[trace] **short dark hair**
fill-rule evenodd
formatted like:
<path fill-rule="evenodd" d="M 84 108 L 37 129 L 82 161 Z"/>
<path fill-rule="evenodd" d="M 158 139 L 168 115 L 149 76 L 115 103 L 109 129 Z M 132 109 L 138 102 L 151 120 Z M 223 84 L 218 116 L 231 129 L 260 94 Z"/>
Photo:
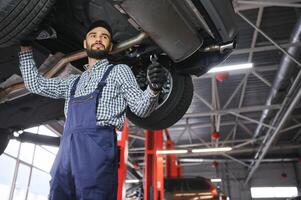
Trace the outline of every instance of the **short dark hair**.
<path fill-rule="evenodd" d="M 110 33 L 111 41 L 113 36 L 112 32 L 112 28 L 111 27 L 106 21 L 102 20 L 97 20 L 93 22 L 88 28 L 86 32 L 85 36 L 93 29 L 97 27 L 101 27 L 106 29 Z"/>

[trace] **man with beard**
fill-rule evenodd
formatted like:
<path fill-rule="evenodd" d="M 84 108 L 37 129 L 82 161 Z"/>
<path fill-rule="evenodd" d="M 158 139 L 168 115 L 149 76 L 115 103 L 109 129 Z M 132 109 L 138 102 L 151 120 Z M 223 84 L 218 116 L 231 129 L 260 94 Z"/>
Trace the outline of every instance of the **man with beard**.
<path fill-rule="evenodd" d="M 56 158 L 50 173 L 52 177 L 50 184 L 50 200 L 71 200 L 75 199 L 82 200 L 86 199 L 93 200 L 115 200 L 117 195 L 117 153 L 115 128 L 122 130 L 125 118 L 126 108 L 128 105 L 133 113 L 141 117 L 147 117 L 154 109 L 157 102 L 158 95 L 166 79 L 164 72 L 161 66 L 155 65 L 149 65 L 148 70 L 149 87 L 144 91 L 140 90 L 133 74 L 128 66 L 123 64 L 114 65 L 109 63 L 107 58 L 108 54 L 112 49 L 112 32 L 111 27 L 104 21 L 100 20 L 95 22 L 89 27 L 84 39 L 83 45 L 87 52 L 88 58 L 88 64 L 83 67 L 86 69 L 81 75 L 71 75 L 65 78 L 52 78 L 48 79 L 43 77 L 39 74 L 34 61 L 30 45 L 21 42 L 21 51 L 19 55 L 20 67 L 25 84 L 28 90 L 34 93 L 53 98 L 66 98 L 65 109 L 66 121 L 60 147 Z"/>

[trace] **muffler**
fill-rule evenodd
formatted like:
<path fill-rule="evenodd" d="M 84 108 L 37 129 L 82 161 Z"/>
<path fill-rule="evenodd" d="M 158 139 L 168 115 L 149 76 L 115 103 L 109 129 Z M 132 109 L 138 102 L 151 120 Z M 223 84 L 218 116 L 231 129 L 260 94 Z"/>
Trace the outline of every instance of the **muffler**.
<path fill-rule="evenodd" d="M 191 27 L 177 7 L 174 1 L 170 0 L 158 0 L 154 1 L 150 0 L 125 0 L 120 6 L 140 27 L 143 31 L 147 33 L 152 40 L 166 53 L 167 53 L 174 62 L 178 62 L 182 61 L 191 55 L 201 47 L 203 40 L 198 34 L 193 27 Z"/>

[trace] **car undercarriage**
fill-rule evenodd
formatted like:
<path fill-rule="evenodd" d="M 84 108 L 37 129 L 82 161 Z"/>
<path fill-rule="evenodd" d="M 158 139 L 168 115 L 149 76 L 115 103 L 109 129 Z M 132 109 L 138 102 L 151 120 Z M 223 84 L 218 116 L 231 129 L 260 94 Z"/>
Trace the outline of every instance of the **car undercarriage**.
<path fill-rule="evenodd" d="M 56 1 L 52 0 L 11 0 L 0 3 L 0 46 L 1 50 L 0 61 L 1 68 L 0 79 L 0 127 L 4 130 L 16 131 L 53 120 L 64 120 L 63 109 L 64 100 L 55 100 L 31 94 L 25 89 L 18 67 L 18 59 L 19 41 L 30 38 L 35 39 L 34 44 L 35 59 L 40 72 L 46 77 L 65 76 L 83 71 L 82 65 L 86 62 L 86 55 L 82 48 L 82 43 L 86 29 L 91 22 L 98 19 L 104 19 L 112 26 L 113 32 L 114 49 L 108 60 L 113 63 L 124 63 L 129 65 L 136 77 L 141 89 L 145 89 L 147 84 L 146 77 L 146 68 L 151 62 L 150 57 L 156 56 L 160 64 L 165 68 L 169 78 L 163 88 L 157 109 L 147 118 L 139 118 L 128 109 L 127 116 L 134 124 L 147 129 L 160 129 L 168 127 L 175 123 L 183 116 L 190 105 L 193 93 L 192 75 L 200 76 L 225 60 L 236 46 L 237 29 L 234 23 L 235 14 L 231 1 L 209 0 L 177 0 L 173 1 L 159 0 L 154 1 L 144 0 L 71 0 Z"/>

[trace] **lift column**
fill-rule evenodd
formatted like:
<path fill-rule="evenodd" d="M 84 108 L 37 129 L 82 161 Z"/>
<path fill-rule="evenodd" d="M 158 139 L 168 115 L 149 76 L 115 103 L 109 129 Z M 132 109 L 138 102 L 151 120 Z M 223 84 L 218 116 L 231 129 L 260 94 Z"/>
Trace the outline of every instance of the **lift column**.
<path fill-rule="evenodd" d="M 144 189 L 144 199 L 147 200 L 163 200 L 164 198 L 164 176 L 163 159 L 163 155 L 159 154 L 157 156 L 156 151 L 158 150 L 162 150 L 163 146 L 163 132 L 162 130 L 152 131 L 147 130 L 145 133 L 145 139 L 146 137 L 145 144 L 145 177 L 144 175 L 145 180 Z"/>
<path fill-rule="evenodd" d="M 175 154 L 167 154 L 166 157 L 166 177 L 171 178 L 173 178 L 180 177 L 182 173 L 182 168 L 178 163 L 177 158 Z M 171 138 L 167 129 L 165 129 L 165 133 L 167 140 L 166 138 L 165 145 L 165 149 L 170 150 L 174 150 L 174 143 L 171 139 Z"/>
<path fill-rule="evenodd" d="M 167 154 L 166 157 L 166 177 L 171 178 L 173 178 L 180 177 L 182 172 L 182 168 L 178 163 L 177 158 L 175 154 Z M 171 150 L 175 149 L 174 148 L 174 144 L 172 140 L 168 139 L 165 143 L 166 145 L 166 149 Z"/>
<path fill-rule="evenodd" d="M 128 133 L 128 124 L 127 119 L 124 124 L 124 127 L 122 132 L 118 131 L 116 131 L 117 135 L 118 151 L 119 156 L 118 169 L 118 189 L 117 200 L 121 200 L 125 199 L 125 196 L 124 185 L 126 177 L 127 171 L 126 163 L 128 151 L 127 147 Z"/>

